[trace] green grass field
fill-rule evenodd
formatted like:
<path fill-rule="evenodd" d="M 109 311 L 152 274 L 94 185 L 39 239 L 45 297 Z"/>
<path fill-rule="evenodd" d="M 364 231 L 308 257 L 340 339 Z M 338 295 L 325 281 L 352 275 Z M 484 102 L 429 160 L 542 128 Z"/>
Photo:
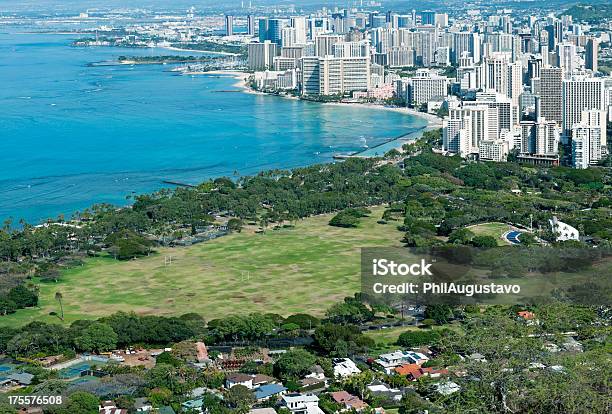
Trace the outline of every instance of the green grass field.
<path fill-rule="evenodd" d="M 365 332 L 364 335 L 372 338 L 375 342 L 374 355 L 379 355 L 383 353 L 390 352 L 402 348 L 402 347 L 396 344 L 401 334 L 408 331 L 417 331 L 425 329 L 417 326 L 405 326 L 403 327 L 394 327 L 386 329 Z M 448 324 L 443 326 L 434 326 L 428 329 L 438 330 L 445 329 L 451 329 L 459 332 L 460 328 L 458 324 Z"/>
<path fill-rule="evenodd" d="M 360 290 L 360 247 L 399 246 L 402 235 L 393 223 L 383 225 L 375 223 L 382 216 L 383 208 L 374 208 L 371 216 L 362 220 L 359 228 L 349 229 L 332 227 L 327 224 L 331 216 L 318 216 L 299 221 L 294 229 L 268 230 L 262 235 L 249 230 L 204 243 L 182 248 L 161 248 L 152 256 L 135 260 L 119 262 L 109 258 L 89 258 L 83 266 L 65 271 L 59 283 L 40 283 L 40 304 L 38 308 L 20 310 L 15 314 L 0 318 L 0 326 L 17 326 L 36 320 L 60 322 L 58 318 L 48 313 L 60 310 L 53 296 L 59 291 L 63 296 L 66 323 L 79 319 L 100 317 L 118 311 L 134 311 L 141 314 L 178 315 L 190 312 L 201 313 L 206 319 L 253 312 L 272 312 L 286 315 L 298 312 L 306 312 L 321 315 L 329 305 Z M 165 266 L 164 259 L 172 255 L 172 265 Z"/>
<path fill-rule="evenodd" d="M 492 236 L 497 240 L 498 246 L 511 245 L 508 241 L 502 238 L 502 235 L 506 232 L 512 230 L 512 227 L 507 224 L 498 222 L 493 222 L 489 223 L 485 223 L 466 227 L 477 236 Z"/>

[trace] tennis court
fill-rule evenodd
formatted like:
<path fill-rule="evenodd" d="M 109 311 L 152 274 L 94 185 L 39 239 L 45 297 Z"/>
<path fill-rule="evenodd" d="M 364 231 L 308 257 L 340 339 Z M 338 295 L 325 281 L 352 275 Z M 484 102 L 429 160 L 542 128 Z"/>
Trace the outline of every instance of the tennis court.
<path fill-rule="evenodd" d="M 92 368 L 89 363 L 80 363 L 63 369 L 59 371 L 59 378 L 63 379 L 67 379 L 76 377 L 80 377 L 82 373 Z"/>

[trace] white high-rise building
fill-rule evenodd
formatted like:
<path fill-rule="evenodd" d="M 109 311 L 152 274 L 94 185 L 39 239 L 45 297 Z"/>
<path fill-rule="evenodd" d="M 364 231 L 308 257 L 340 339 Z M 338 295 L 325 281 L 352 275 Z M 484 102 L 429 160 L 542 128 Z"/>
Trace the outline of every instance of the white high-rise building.
<path fill-rule="evenodd" d="M 281 30 L 281 41 L 282 47 L 292 47 L 296 45 L 297 44 L 296 37 L 296 29 L 292 27 L 283 27 Z"/>
<path fill-rule="evenodd" d="M 344 41 L 344 36 L 340 35 L 332 34 L 319 34 L 315 39 L 315 52 L 316 56 L 320 57 L 324 57 L 329 56 L 334 54 L 333 46 L 337 43 Z"/>
<path fill-rule="evenodd" d="M 370 62 L 369 57 L 341 57 L 328 56 L 324 57 L 304 57 L 301 59 L 302 77 L 302 95 L 342 95 L 357 91 L 367 91 L 370 86 Z"/>
<path fill-rule="evenodd" d="M 606 129 L 606 116 L 605 111 L 593 110 L 583 111 L 581 122 L 573 125 L 572 130 L 572 161 L 574 168 L 588 168 L 588 166 L 596 164 L 607 154 Z"/>
<path fill-rule="evenodd" d="M 466 32 L 453 32 L 454 42 L 454 47 L 453 54 L 455 63 L 459 63 L 459 58 L 463 56 L 467 52 L 473 59 L 473 63 L 480 63 L 481 53 L 480 47 L 481 45 L 480 35 L 478 33 Z"/>
<path fill-rule="evenodd" d="M 295 40 L 296 44 L 304 44 L 308 41 L 307 34 L 307 25 L 305 16 L 298 16 L 294 17 L 291 17 L 290 23 L 291 27 L 295 29 Z"/>
<path fill-rule="evenodd" d="M 508 65 L 508 87 L 507 96 L 511 99 L 513 104 L 518 107 L 520 95 L 523 93 L 523 67 L 521 61 L 516 61 Z"/>
<path fill-rule="evenodd" d="M 319 57 L 315 56 L 307 56 L 300 59 L 301 65 L 301 77 L 302 95 L 320 95 L 320 80 L 319 82 L 320 72 Z"/>
<path fill-rule="evenodd" d="M 435 72 L 425 69 L 419 69 L 414 77 L 409 80 L 409 89 L 407 102 L 409 102 L 416 106 L 426 103 L 435 97 L 446 97 L 448 94 L 448 86 L 450 82 L 449 78 L 439 75 Z"/>
<path fill-rule="evenodd" d="M 511 98 L 514 105 L 518 106 L 519 102 L 519 98 L 523 90 L 522 83 L 523 74 L 522 73 L 522 66 L 521 61 L 511 62 L 509 54 L 500 53 L 491 55 L 484 60 L 484 88 L 503 94 Z"/>
<path fill-rule="evenodd" d="M 586 110 L 593 110 L 604 111 L 604 81 L 599 78 L 594 78 L 582 76 L 575 76 L 571 78 L 563 81 L 563 143 L 568 143 L 571 136 L 571 130 L 574 124 L 580 123 L 582 119 L 582 113 Z"/>
<path fill-rule="evenodd" d="M 390 48 L 387 52 L 387 64 L 391 67 L 400 67 L 415 66 L 415 53 L 414 49 L 407 47 L 401 46 Z"/>
<path fill-rule="evenodd" d="M 358 42 L 338 42 L 333 45 L 333 57 L 369 57 L 369 44 L 365 41 Z"/>
<path fill-rule="evenodd" d="M 565 78 L 567 79 L 571 77 L 571 75 L 575 73 L 578 67 L 576 47 L 573 43 L 566 43 L 557 44 L 557 54 L 559 61 L 559 67 L 563 69 Z"/>
<path fill-rule="evenodd" d="M 501 134 L 502 130 L 509 130 L 518 125 L 520 119 L 519 114 L 519 107 L 512 102 L 512 100 L 503 94 L 497 93 L 493 91 L 488 91 L 484 92 L 476 92 L 476 101 L 464 101 L 463 106 L 486 105 L 491 108 L 497 108 L 499 121 L 499 128 L 498 133 Z"/>
<path fill-rule="evenodd" d="M 273 60 L 276 55 L 276 43 L 267 40 L 262 43 L 257 42 L 255 43 L 249 43 L 247 47 L 248 53 L 248 68 L 251 70 L 261 70 L 272 69 L 274 64 Z"/>
<path fill-rule="evenodd" d="M 443 149 L 451 153 L 455 153 L 465 157 L 470 154 L 477 154 L 479 151 L 479 146 L 482 141 L 491 139 L 497 135 L 491 134 L 490 130 L 497 130 L 497 125 L 490 125 L 496 118 L 497 110 L 484 105 L 478 105 L 476 106 L 470 106 L 449 110 L 449 115 L 443 120 Z"/>
<path fill-rule="evenodd" d="M 478 156 L 479 154 L 479 160 L 486 161 L 505 162 L 509 154 L 509 142 L 499 139 L 494 140 L 484 140 L 480 142 Z"/>
<path fill-rule="evenodd" d="M 553 156 L 558 154 L 559 138 L 560 140 L 559 128 L 555 121 L 549 121 L 544 118 L 540 118 L 536 121 L 520 121 L 521 133 L 521 143 L 519 151 L 525 154 L 532 154 L 544 156 Z"/>

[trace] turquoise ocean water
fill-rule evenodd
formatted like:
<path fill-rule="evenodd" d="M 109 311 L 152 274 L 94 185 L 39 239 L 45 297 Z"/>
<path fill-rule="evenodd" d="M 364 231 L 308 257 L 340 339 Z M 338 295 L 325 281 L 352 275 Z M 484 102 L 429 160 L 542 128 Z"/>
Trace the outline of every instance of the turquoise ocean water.
<path fill-rule="evenodd" d="M 0 27 L 0 221 L 11 216 L 16 223 L 21 217 L 33 222 L 83 209 L 95 203 L 105 202 L 121 205 L 127 205 L 126 196 L 155 190 L 166 186 L 164 179 L 194 184 L 212 177 L 254 174 L 264 169 L 297 167 L 320 162 L 331 162 L 334 154 L 359 151 L 365 143 L 371 147 L 424 126 L 422 119 L 389 111 L 324 105 L 255 94 L 224 92 L 237 89 L 234 78 L 208 75 L 200 76 L 181 76 L 168 71 L 171 67 L 159 65 L 87 67 L 88 63 L 115 59 L 120 55 L 156 55 L 177 53 L 159 49 L 76 48 L 70 46 L 72 36 L 53 34 L 21 34 L 14 30 Z"/>

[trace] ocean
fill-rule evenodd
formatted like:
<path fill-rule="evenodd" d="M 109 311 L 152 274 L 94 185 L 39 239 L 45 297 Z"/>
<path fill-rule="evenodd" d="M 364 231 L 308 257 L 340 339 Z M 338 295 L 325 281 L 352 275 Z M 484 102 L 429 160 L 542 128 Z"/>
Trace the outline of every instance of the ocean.
<path fill-rule="evenodd" d="M 235 79 L 229 76 L 210 75 L 182 76 L 170 71 L 170 65 L 88 66 L 89 63 L 116 59 L 119 55 L 171 55 L 177 52 L 160 49 L 126 49 L 103 47 L 78 48 L 69 46 L 75 35 L 20 33 L 12 28 L 0 27 L 0 221 L 12 216 L 14 225 L 21 218 L 33 223 L 62 214 L 66 216 L 97 203 L 110 203 L 120 206 L 127 205 L 131 196 L 167 187 L 166 181 L 194 184 L 213 177 L 251 175 L 266 169 L 298 167 L 323 162 L 332 162 L 334 154 L 356 152 L 366 145 L 372 147 L 427 125 L 424 119 L 391 111 L 320 104 L 240 92 Z"/>

